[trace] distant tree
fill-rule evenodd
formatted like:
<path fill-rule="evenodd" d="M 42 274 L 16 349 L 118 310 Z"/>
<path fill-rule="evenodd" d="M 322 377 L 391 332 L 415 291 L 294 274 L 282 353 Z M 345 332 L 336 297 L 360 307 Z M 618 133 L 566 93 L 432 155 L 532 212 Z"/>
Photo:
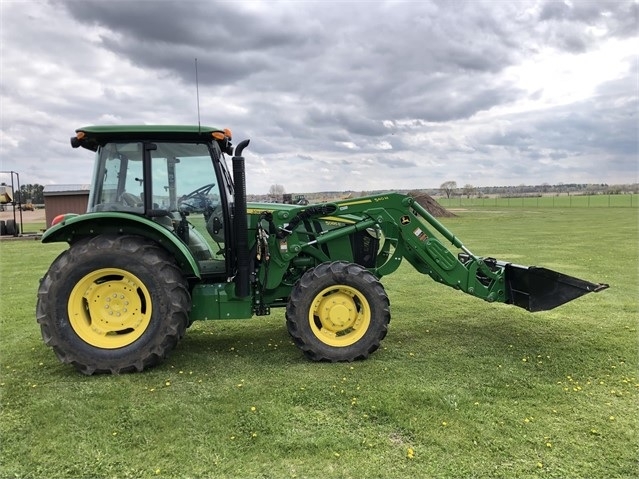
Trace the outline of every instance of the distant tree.
<path fill-rule="evenodd" d="M 456 181 L 446 181 L 440 185 L 440 189 L 443 190 L 447 197 L 448 198 L 452 197 L 451 196 L 457 188 L 457 184 Z"/>
<path fill-rule="evenodd" d="M 466 197 L 469 198 L 474 195 L 475 191 L 475 187 L 474 186 L 470 184 L 466 184 L 463 189 L 463 192 Z"/>
<path fill-rule="evenodd" d="M 283 185 L 277 184 L 273 184 L 272 186 L 271 184 L 269 191 L 269 195 L 274 196 L 281 196 L 285 193 L 285 189 Z"/>

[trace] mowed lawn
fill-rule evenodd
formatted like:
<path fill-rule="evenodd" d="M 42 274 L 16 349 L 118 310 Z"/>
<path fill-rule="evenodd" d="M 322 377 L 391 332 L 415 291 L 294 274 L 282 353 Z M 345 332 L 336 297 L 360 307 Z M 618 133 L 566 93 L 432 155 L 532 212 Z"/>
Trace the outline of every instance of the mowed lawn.
<path fill-rule="evenodd" d="M 585 296 L 552 311 L 532 314 L 512 306 L 489 304 L 438 284 L 404 264 L 396 274 L 383 279 L 391 301 L 392 323 L 380 350 L 365 361 L 346 364 L 317 364 L 306 361 L 288 338 L 282 311 L 254 320 L 196 323 L 166 362 L 142 374 L 86 377 L 59 363 L 52 351 L 43 344 L 34 313 L 38 280 L 65 245 L 43 245 L 36 241 L 4 241 L 0 242 L 1 280 L 0 335 L 0 477 L 75 478 L 85 477 L 144 478 L 210 477 L 311 478 L 487 477 L 626 478 L 637 477 L 639 452 L 638 295 L 638 216 L 635 208 L 507 209 L 480 208 L 461 212 L 443 222 L 475 253 L 521 264 L 543 266 L 595 282 L 610 283 L 610 290 Z"/>

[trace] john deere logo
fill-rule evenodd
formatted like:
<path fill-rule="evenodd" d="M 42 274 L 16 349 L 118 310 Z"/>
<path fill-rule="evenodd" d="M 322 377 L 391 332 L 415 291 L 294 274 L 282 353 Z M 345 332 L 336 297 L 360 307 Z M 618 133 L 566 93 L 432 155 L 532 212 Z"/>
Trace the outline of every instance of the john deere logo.
<path fill-rule="evenodd" d="M 400 218 L 400 221 L 402 225 L 406 225 L 410 223 L 410 219 L 409 216 L 405 215 Z"/>

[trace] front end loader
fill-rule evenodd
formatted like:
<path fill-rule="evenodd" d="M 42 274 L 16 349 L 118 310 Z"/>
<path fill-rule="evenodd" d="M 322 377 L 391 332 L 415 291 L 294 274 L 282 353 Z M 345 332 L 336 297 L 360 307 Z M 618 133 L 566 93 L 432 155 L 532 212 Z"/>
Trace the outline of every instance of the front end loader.
<path fill-rule="evenodd" d="M 85 374 L 141 371 L 165 359 L 195 320 L 240 319 L 270 314 L 272 308 L 285 308 L 288 333 L 307 358 L 319 361 L 350 361 L 366 358 L 379 347 L 390 322 L 390 303 L 380 279 L 396 271 L 403 260 L 435 281 L 486 301 L 510 304 L 532 312 L 552 309 L 590 292 L 598 292 L 608 287 L 539 267 L 525 267 L 474 254 L 412 197 L 391 193 L 318 204 L 246 203 L 244 150 L 249 144 L 247 139 L 233 149 L 231 131 L 201 126 L 94 126 L 77 129 L 71 144 L 95 152 L 96 158 L 87 214 L 60 215 L 42 237 L 42 242 L 66 242 L 70 246 L 52 264 L 40 283 L 36 313 L 45 344 L 51 346 L 59 359 Z M 231 157 L 232 169 L 227 166 L 227 155 Z"/>

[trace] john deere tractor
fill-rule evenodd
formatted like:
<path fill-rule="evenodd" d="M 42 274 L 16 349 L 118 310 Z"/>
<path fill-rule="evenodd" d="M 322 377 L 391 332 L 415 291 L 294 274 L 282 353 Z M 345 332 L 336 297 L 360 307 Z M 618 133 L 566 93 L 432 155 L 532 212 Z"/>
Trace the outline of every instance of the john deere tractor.
<path fill-rule="evenodd" d="M 366 358 L 378 348 L 387 331 L 391 316 L 388 298 L 380 279 L 396 270 L 404 259 L 433 280 L 489 302 L 506 303 L 533 311 L 548 310 L 590 292 L 604 290 L 608 285 L 588 282 L 543 268 L 521 266 L 474 254 L 411 197 L 392 193 L 319 204 L 299 205 L 246 202 L 244 149 L 249 145 L 248 139 L 232 147 L 230 131 L 202 126 L 143 126 L 93 126 L 78 129 L 70 144 L 95 153 L 95 163 L 87 213 L 60 215 L 43 235 L 43 243 L 66 242 L 69 246 L 52 264 L 39 285 L 36 315 L 45 342 L 63 363 L 71 364 L 84 374 L 141 371 L 165 359 L 195 320 L 247 318 L 269 314 L 272 308 L 285 308 L 288 333 L 305 356 L 316 361 L 351 361 Z M 226 157 L 231 156 L 232 170 L 227 165 Z"/>

